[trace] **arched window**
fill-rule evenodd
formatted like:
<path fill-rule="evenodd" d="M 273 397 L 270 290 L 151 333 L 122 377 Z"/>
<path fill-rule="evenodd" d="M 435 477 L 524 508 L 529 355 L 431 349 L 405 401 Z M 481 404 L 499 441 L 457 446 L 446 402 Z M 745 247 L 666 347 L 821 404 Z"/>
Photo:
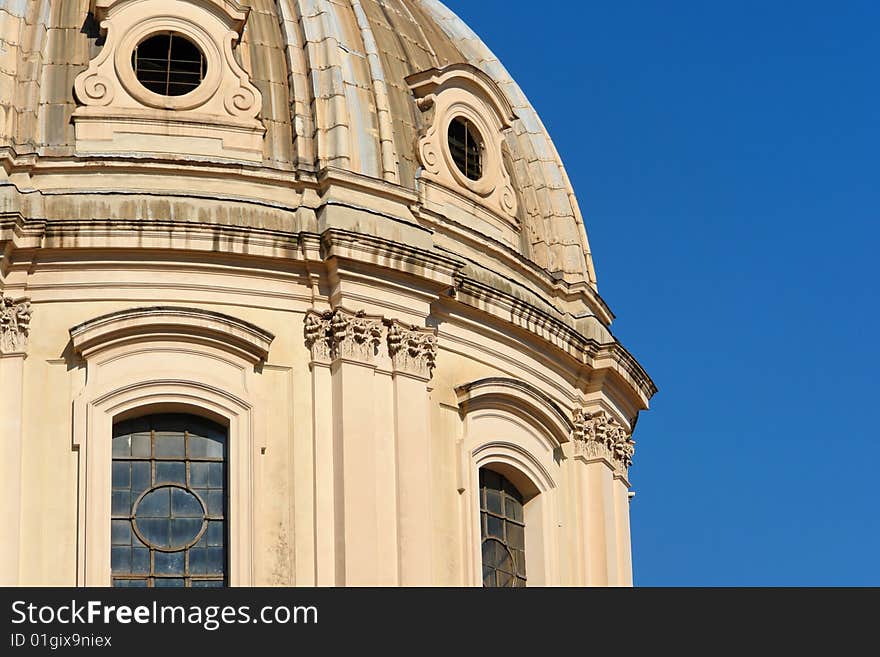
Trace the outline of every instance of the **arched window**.
<path fill-rule="evenodd" d="M 182 414 L 160 414 L 122 421 L 114 424 L 112 446 L 111 568 L 113 587 L 207 587 L 224 586 L 226 579 L 226 489 L 227 429 L 201 417 Z"/>
<path fill-rule="evenodd" d="M 480 471 L 480 511 L 481 521 L 483 586 L 488 587 L 522 587 L 526 585 L 525 535 L 523 497 L 513 484 L 504 476 L 483 467 Z"/>

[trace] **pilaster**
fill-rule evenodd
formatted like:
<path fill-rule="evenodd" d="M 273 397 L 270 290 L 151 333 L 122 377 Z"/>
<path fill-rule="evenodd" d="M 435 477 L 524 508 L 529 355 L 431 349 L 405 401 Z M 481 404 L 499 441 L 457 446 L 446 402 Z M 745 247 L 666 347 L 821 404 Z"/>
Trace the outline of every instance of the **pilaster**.
<path fill-rule="evenodd" d="M 339 307 L 328 311 L 309 311 L 304 322 L 305 342 L 310 349 L 313 390 L 315 396 L 313 421 L 316 473 L 316 542 L 318 583 L 341 585 L 430 585 L 432 574 L 432 544 L 429 388 L 436 355 L 436 337 L 433 330 Z"/>
<path fill-rule="evenodd" d="M 429 586 L 432 580 L 432 539 L 433 525 L 431 511 L 431 452 L 428 385 L 435 366 L 437 343 L 433 330 L 414 326 L 406 326 L 394 321 L 388 321 L 387 339 L 388 351 L 393 364 L 394 424 L 396 438 L 398 525 L 400 560 L 400 584 L 404 586 Z"/>
<path fill-rule="evenodd" d="M 334 462 L 332 388 L 329 334 L 329 314 L 311 312 L 305 316 L 304 332 L 305 342 L 311 353 L 312 414 L 314 498 L 315 566 L 315 585 L 320 586 L 333 586 L 342 575 L 341 569 L 344 563 L 344 553 L 337 556 L 336 543 L 336 506 Z"/>
<path fill-rule="evenodd" d="M 635 444 L 630 435 L 617 419 L 603 411 L 591 411 L 577 408 L 573 420 L 573 439 L 580 520 L 586 565 L 584 575 L 584 584 L 595 586 L 628 586 L 632 584 L 632 571 L 630 554 L 628 497 L 629 492 L 628 469 L 632 462 Z"/>
<path fill-rule="evenodd" d="M 19 584 L 21 545 L 21 510 L 22 500 L 21 471 L 22 465 L 24 364 L 27 354 L 31 314 L 30 300 L 0 297 L 0 527 L 4 528 L 0 534 L 0 586 L 11 586 Z"/>

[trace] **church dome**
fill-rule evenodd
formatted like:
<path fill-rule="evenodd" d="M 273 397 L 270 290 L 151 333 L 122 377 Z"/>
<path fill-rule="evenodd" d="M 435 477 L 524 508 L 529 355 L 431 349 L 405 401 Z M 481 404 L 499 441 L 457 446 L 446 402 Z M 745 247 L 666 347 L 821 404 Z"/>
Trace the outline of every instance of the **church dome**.
<path fill-rule="evenodd" d="M 252 117 L 260 124 L 256 147 L 235 154 L 209 145 L 200 153 L 194 142 L 232 142 L 227 131 L 213 136 L 193 128 L 190 136 L 169 139 L 182 123 L 155 130 L 161 137 L 134 136 L 127 130 L 146 107 L 125 92 L 138 85 L 114 70 L 135 45 L 114 34 L 143 19 L 123 1 L 77 0 L 61 3 L 33 0 L 9 5 L 0 12 L 7 40 L 0 112 L 0 136 L 18 156 L 112 158 L 116 165 L 101 174 L 122 168 L 122 162 L 148 158 L 156 162 L 148 177 L 132 171 L 114 179 L 103 175 L 83 179 L 79 193 L 95 186 L 105 193 L 141 191 L 179 193 L 179 170 L 197 170 L 197 161 L 216 160 L 218 167 L 199 174 L 216 195 L 271 202 L 300 181 L 314 184 L 318 172 L 352 174 L 394 196 L 415 215 L 415 223 L 431 226 L 443 207 L 454 207 L 460 234 L 448 238 L 481 250 L 487 237 L 498 246 L 495 254 L 510 270 L 525 260 L 545 285 L 580 288 L 593 312 L 608 322 L 608 311 L 594 292 L 596 282 L 581 214 L 563 165 L 544 126 L 521 90 L 483 42 L 445 6 L 433 0 L 341 3 L 269 2 L 181 2 L 231 16 L 216 29 L 236 31 L 235 73 L 247 77 L 238 100 L 256 111 L 233 110 L 233 118 Z M 446 134 L 417 148 L 427 132 L 463 108 L 482 144 L 490 185 L 478 185 L 443 165 L 441 151 L 446 151 Z M 447 194 L 433 194 L 427 209 L 421 199 L 426 157 L 439 157 L 432 175 Z M 259 179 L 248 191 L 228 189 L 223 179 L 238 172 Z M 444 116 L 435 117 L 430 98 L 439 88 L 462 106 L 443 104 Z M 107 129 L 108 113 L 125 114 L 122 105 L 130 106 L 117 131 Z M 214 108 L 201 106 L 189 111 L 208 121 Z M 478 206 L 482 221 L 474 226 L 472 207 Z M 76 113 L 77 106 L 101 111 Z"/>
<path fill-rule="evenodd" d="M 467 413 L 495 400 L 517 399 L 544 419 L 550 448 L 604 459 L 620 482 L 626 479 L 635 422 L 656 390 L 649 376 L 608 330 L 614 315 L 599 294 L 584 223 L 570 181 L 549 135 L 526 96 L 486 45 L 451 11 L 436 0 L 21 0 L 0 5 L 0 289 L 9 321 L 4 324 L 4 353 L 40 354 L 22 367 L 46 367 L 22 385 L 24 406 L 39 398 L 40 377 L 76 394 L 85 416 L 130 421 L 129 396 L 111 411 L 101 405 L 125 385 L 158 385 L 150 410 L 187 410 L 190 397 L 175 392 L 165 368 L 175 361 L 202 391 L 225 379 L 239 387 L 192 411 L 261 447 L 256 453 L 323 462 L 287 419 L 291 446 L 273 443 L 266 433 L 284 405 L 308 416 L 310 441 L 324 430 L 347 446 L 355 418 L 332 418 L 319 409 L 358 406 L 341 379 L 325 390 L 319 372 L 327 364 L 335 378 L 352 360 L 374 367 L 380 397 L 397 370 L 431 382 L 431 398 L 418 399 L 430 421 L 404 431 L 448 431 L 467 443 Z M 523 489 L 549 490 L 557 486 L 555 465 L 536 465 Z M 59 461 L 46 467 L 86 496 L 93 485 Z M 102 558 L 78 566 L 78 582 L 108 582 Z M 40 419 L 56 428 L 71 424 L 66 395 Z M 236 560 L 236 582 L 270 582 L 270 565 L 247 571 Z M 320 511 L 341 503 L 316 483 L 306 495 Z M 265 474 L 287 500 L 297 485 L 279 470 Z M 471 582 L 457 557 L 450 552 L 447 583 Z M 82 549 L 106 540 L 73 525 Z M 459 467 L 451 454 L 432 476 L 438 481 Z M 318 516 L 310 520 L 318 545 L 331 540 Z M 96 425 L 74 419 L 74 446 Z M 507 464 L 497 471 L 517 483 L 513 456 L 497 457 Z M 368 410 L 378 418 L 394 406 L 384 397 Z M 477 485 L 460 472 L 454 489 Z M 256 524 L 256 488 L 246 517 Z M 325 475 L 342 465 L 326 454 Z M 606 583 L 627 581 L 624 565 Z M 243 416 L 254 423 L 248 433 L 236 424 Z M 543 582 L 566 570 L 555 563 Z M 297 579 L 278 564 L 283 582 Z M 127 380 L 141 367 L 146 381 Z M 318 469 L 299 473 L 318 482 Z M 240 537 L 247 555 L 258 548 Z M 131 369 L 113 369 L 128 358 Z"/>

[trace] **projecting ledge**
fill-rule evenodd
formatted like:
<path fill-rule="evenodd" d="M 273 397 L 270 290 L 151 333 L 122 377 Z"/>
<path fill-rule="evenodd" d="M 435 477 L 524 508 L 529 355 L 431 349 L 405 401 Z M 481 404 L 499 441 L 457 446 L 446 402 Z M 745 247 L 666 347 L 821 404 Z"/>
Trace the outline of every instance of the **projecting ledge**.
<path fill-rule="evenodd" d="M 252 324 L 225 314 L 195 308 L 155 306 L 129 309 L 112 313 L 95 318 L 71 328 L 70 333 L 75 352 L 84 356 L 124 342 L 175 336 L 174 337 L 209 343 L 224 350 L 233 352 L 254 363 L 266 360 L 274 335 Z"/>

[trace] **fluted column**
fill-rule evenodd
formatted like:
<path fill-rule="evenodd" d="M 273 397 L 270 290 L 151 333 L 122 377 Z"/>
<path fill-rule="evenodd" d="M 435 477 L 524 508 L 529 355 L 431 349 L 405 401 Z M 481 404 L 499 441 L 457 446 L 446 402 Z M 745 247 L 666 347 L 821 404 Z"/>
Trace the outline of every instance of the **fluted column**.
<path fill-rule="evenodd" d="M 28 300 L 2 297 L 0 301 L 0 528 L 0 586 L 10 586 L 19 584 L 19 574 L 21 543 L 21 514 L 22 492 L 21 469 L 22 465 L 23 381 L 31 314 L 31 307 Z"/>

